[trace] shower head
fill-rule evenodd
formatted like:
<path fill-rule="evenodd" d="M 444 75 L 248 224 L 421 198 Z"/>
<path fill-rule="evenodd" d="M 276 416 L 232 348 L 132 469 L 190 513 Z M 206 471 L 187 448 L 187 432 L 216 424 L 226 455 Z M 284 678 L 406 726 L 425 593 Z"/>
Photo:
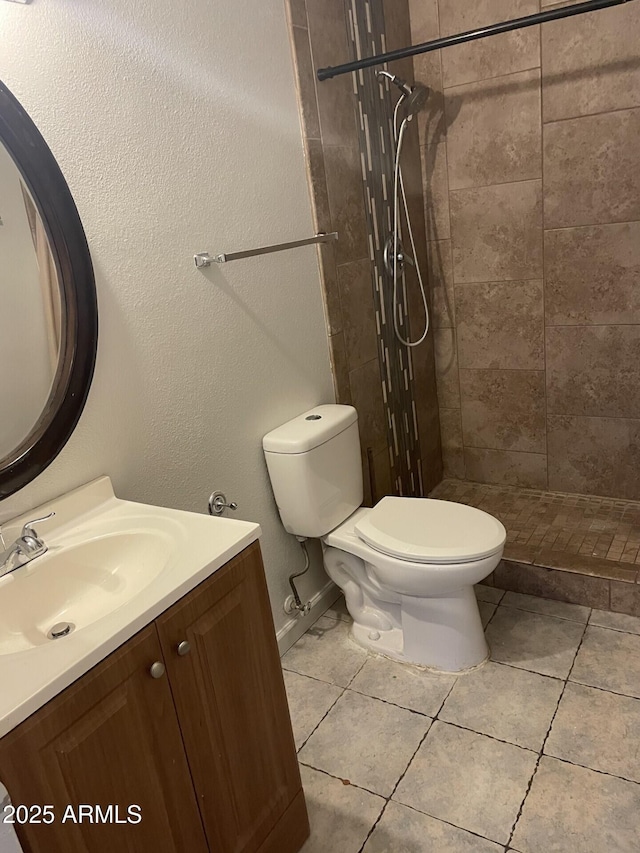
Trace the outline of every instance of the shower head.
<path fill-rule="evenodd" d="M 379 71 L 377 75 L 379 80 L 386 78 L 398 88 L 402 93 L 401 97 L 404 102 L 404 106 L 408 117 L 410 118 L 422 109 L 425 105 L 429 96 L 429 89 L 421 83 L 417 83 L 412 87 L 396 76 L 386 71 Z"/>
<path fill-rule="evenodd" d="M 429 97 L 430 91 L 426 86 L 420 83 L 416 83 L 412 88 L 410 94 L 406 96 L 406 101 L 404 102 L 404 106 L 407 116 L 411 117 L 422 110 L 425 106 Z"/>

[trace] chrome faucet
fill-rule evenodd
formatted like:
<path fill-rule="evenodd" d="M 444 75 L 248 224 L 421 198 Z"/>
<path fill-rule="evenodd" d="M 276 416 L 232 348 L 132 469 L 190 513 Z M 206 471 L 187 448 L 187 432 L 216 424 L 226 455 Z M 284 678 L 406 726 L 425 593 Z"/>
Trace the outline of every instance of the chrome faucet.
<path fill-rule="evenodd" d="M 8 548 L 0 554 L 0 578 L 46 553 L 48 549 L 47 545 L 38 536 L 32 525 L 38 524 L 56 515 L 54 511 L 45 516 L 28 522 L 23 526 L 20 537 Z"/>

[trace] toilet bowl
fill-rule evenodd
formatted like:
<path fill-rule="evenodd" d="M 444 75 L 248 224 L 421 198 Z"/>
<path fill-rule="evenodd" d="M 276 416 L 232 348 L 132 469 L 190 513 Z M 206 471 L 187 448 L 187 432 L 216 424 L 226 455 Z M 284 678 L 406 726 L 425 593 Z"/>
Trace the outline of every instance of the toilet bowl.
<path fill-rule="evenodd" d="M 317 406 L 263 437 L 263 446 L 276 501 L 285 529 L 300 538 L 317 537 L 322 541 L 325 568 L 330 578 L 344 591 L 347 608 L 353 619 L 352 636 L 357 643 L 379 654 L 441 671 L 459 672 L 479 666 L 489 654 L 472 585 L 487 577 L 500 562 L 507 533 L 501 523 L 485 512 L 462 504 L 425 498 L 384 497 L 373 509 L 362 507 L 362 474 L 356 410 L 350 406 Z"/>

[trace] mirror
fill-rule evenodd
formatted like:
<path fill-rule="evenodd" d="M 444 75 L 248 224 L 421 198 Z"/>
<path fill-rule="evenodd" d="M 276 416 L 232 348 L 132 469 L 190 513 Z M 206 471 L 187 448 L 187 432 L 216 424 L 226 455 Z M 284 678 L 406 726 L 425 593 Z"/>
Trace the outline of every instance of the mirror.
<path fill-rule="evenodd" d="M 24 486 L 52 462 L 70 436 L 84 407 L 94 369 L 97 341 L 97 311 L 94 277 L 86 239 L 71 193 L 53 155 L 31 119 L 4 85 L 0 82 L 0 401 L 0 500 Z"/>
<path fill-rule="evenodd" d="M 4 459 L 31 434 L 39 420 L 48 400 L 58 368 L 61 351 L 61 309 L 60 286 L 52 253 L 41 217 L 18 169 L 4 147 L 0 145 L 0 290 L 3 298 L 0 316 L 0 400 L 19 401 L 20 405 L 6 405 L 0 423 L 0 459 Z"/>

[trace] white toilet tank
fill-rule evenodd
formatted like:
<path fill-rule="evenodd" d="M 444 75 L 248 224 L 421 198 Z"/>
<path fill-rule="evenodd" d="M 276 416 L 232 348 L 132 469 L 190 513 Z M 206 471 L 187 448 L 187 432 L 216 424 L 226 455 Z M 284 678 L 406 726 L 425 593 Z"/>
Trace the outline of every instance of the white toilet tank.
<path fill-rule="evenodd" d="M 336 405 L 320 405 L 268 433 L 263 439 L 263 447 L 272 486 L 282 522 L 287 532 L 302 537 L 320 537 L 331 531 L 360 507 L 363 497 L 362 469 L 356 410 L 352 406 Z"/>

